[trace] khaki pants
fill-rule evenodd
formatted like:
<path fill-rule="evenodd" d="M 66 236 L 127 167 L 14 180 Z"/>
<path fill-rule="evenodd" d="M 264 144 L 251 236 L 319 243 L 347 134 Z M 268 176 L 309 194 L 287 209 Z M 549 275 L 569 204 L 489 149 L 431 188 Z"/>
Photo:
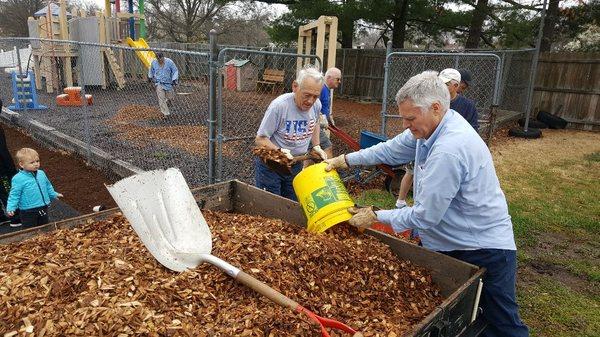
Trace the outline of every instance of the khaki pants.
<path fill-rule="evenodd" d="M 174 96 L 174 90 L 172 90 L 168 91 L 163 89 L 160 85 L 156 85 L 156 91 L 161 112 L 166 116 L 170 115 L 169 105 L 171 100 L 173 100 Z"/>
<path fill-rule="evenodd" d="M 330 137 L 330 132 L 328 128 L 328 122 L 326 116 L 322 114 L 320 114 L 319 121 L 321 130 L 326 134 L 329 139 Z"/>

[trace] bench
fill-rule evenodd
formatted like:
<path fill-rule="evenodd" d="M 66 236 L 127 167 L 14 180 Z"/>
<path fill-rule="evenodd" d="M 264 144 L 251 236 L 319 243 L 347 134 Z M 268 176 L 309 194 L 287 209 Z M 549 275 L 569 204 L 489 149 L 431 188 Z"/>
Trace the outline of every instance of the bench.
<path fill-rule="evenodd" d="M 271 86 L 271 92 L 273 93 L 275 92 L 275 88 L 280 87 L 283 92 L 283 87 L 285 71 L 284 70 L 270 69 L 265 69 L 261 80 L 257 80 L 256 83 L 257 87 L 257 91 L 259 91 L 259 85 L 267 86 Z"/>

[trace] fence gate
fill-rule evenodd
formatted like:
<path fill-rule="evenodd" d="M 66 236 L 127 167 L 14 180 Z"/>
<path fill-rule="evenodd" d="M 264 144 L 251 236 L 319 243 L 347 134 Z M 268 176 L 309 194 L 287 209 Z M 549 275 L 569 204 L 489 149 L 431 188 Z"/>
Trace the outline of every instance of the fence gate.
<path fill-rule="evenodd" d="M 471 72 L 472 82 L 464 96 L 475 101 L 479 114 L 480 119 L 487 119 L 493 104 L 498 104 L 498 96 L 501 73 L 501 60 L 499 56 L 489 53 L 442 53 L 412 52 L 392 52 L 387 55 L 385 63 L 385 69 L 383 95 L 381 133 L 391 137 L 402 131 L 401 120 L 395 100 L 395 95 L 409 78 L 426 70 L 433 70 L 440 71 L 446 68 L 465 69 Z"/>
<path fill-rule="evenodd" d="M 210 143 L 216 146 L 216 161 L 208 165 L 216 165 L 214 181 L 237 179 L 247 182 L 254 182 L 254 165 L 252 151 L 257 130 L 271 101 L 283 93 L 291 92 L 291 87 L 297 73 L 297 61 L 302 58 L 320 67 L 321 61 L 317 56 L 231 48 L 224 48 L 218 54 L 217 68 L 216 109 L 215 119 L 209 122 L 214 124 L 215 133 L 210 138 Z"/>

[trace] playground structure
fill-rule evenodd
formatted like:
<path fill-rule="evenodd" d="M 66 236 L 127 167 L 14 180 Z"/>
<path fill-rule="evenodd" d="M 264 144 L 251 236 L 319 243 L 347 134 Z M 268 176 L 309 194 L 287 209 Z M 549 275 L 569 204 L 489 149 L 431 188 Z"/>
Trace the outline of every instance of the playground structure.
<path fill-rule="evenodd" d="M 148 47 L 143 38 L 146 34 L 143 0 L 139 1 L 139 13 L 134 13 L 133 0 L 128 0 L 128 12 L 121 12 L 121 1 L 115 0 L 114 6 L 107 0 L 104 11 L 88 16 L 86 12 L 75 7 L 68 11 L 65 0 L 59 0 L 58 3 L 51 2 L 28 19 L 29 37 L 51 40 L 67 40 L 103 44 L 119 44 L 126 43 L 133 47 L 140 48 Z M 63 87 L 71 87 L 77 85 L 99 86 L 105 89 L 114 83 L 121 90 L 125 85 L 126 71 L 124 67 L 124 50 L 107 47 L 99 47 L 49 41 L 37 41 L 32 44 L 32 67 L 35 74 L 35 86 L 39 91 L 45 86 L 46 93 L 52 93 Z M 151 52 L 135 52 L 146 68 L 155 56 Z M 82 77 L 78 64 L 94 71 L 87 71 Z M 139 39 L 134 39 L 138 31 Z"/>
<path fill-rule="evenodd" d="M 322 66 L 323 71 L 335 66 L 336 58 L 338 23 L 337 17 L 329 16 L 320 16 L 318 19 L 307 24 L 299 27 L 297 50 L 297 54 L 306 54 L 311 55 L 313 50 L 313 40 L 317 40 L 314 44 L 314 55 L 318 56 L 323 63 Z M 299 71 L 309 59 L 299 59 L 296 65 Z M 327 44 L 327 60 L 324 60 L 325 48 Z"/>

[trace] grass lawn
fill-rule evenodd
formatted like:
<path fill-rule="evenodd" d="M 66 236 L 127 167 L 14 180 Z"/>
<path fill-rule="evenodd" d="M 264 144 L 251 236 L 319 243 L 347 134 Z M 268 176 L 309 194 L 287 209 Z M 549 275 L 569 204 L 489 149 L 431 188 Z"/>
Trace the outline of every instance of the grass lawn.
<path fill-rule="evenodd" d="M 535 140 L 509 139 L 501 138 L 498 143 L 492 145 L 492 152 L 500 182 L 507 197 L 518 249 L 519 266 L 517 287 L 522 318 L 531 329 L 531 336 L 556 337 L 600 337 L 600 134 L 596 133 L 568 130 L 544 130 L 543 138 Z M 394 198 L 388 193 L 377 190 L 369 190 L 356 197 L 361 204 L 373 204 L 383 208 L 393 208 Z"/>

